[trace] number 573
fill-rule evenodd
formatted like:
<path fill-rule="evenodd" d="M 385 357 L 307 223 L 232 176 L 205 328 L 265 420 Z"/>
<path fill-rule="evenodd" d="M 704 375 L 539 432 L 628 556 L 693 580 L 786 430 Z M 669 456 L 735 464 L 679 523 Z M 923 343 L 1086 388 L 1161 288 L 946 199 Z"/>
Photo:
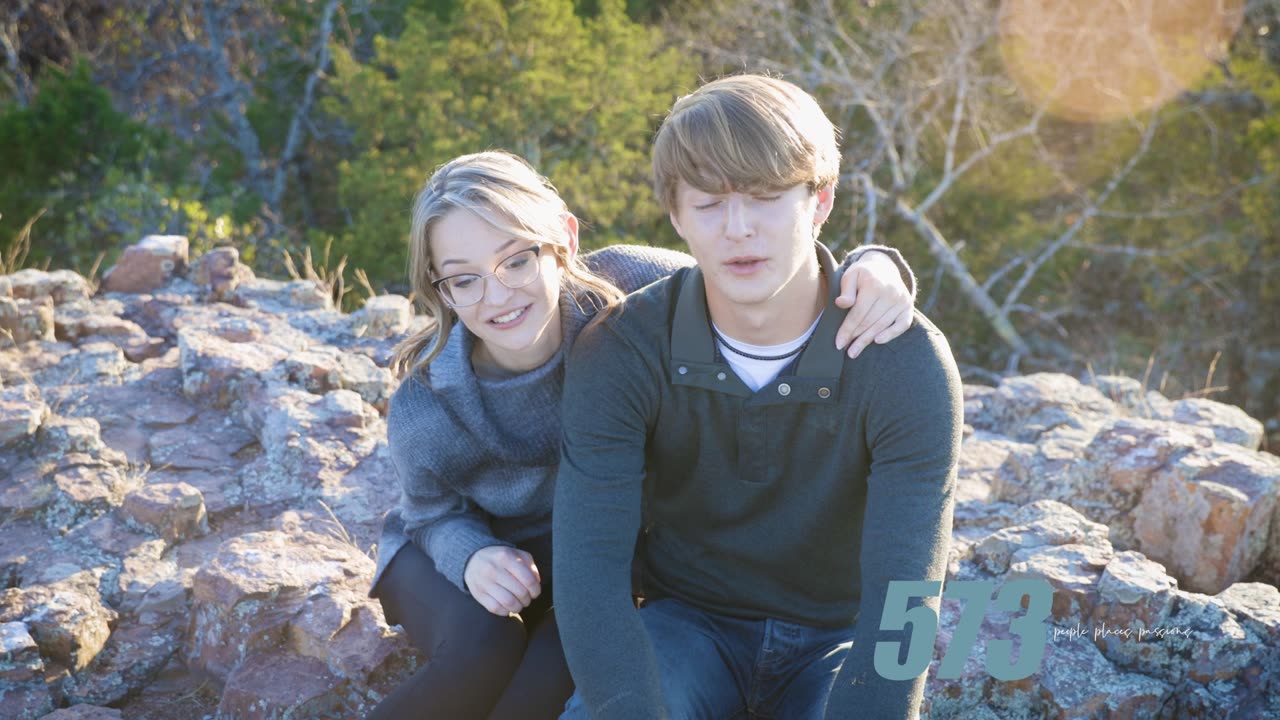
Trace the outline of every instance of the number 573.
<path fill-rule="evenodd" d="M 902 642 L 897 641 L 877 641 L 874 650 L 874 667 L 878 674 L 888 680 L 908 680 L 924 673 L 930 662 L 939 620 L 936 612 L 925 604 L 907 608 L 911 597 L 935 597 L 940 589 L 941 581 L 891 581 L 888 586 L 880 630 L 899 631 L 912 626 L 906 659 L 900 665 L 898 661 Z M 1052 586 L 1044 579 L 1025 578 L 1007 581 L 1000 589 L 996 602 L 998 609 L 1011 613 L 1021 608 L 1023 597 L 1028 599 L 1025 613 L 1009 622 L 1010 631 L 1022 638 L 1017 662 L 1012 661 L 1012 639 L 995 639 L 987 643 L 986 669 L 996 679 L 1006 681 L 1026 678 L 1036 671 L 1044 655 L 1048 627 L 1045 622 L 1052 606 Z M 975 643 L 994 589 L 994 581 L 955 581 L 948 583 L 944 596 L 964 601 L 964 608 L 936 675 L 943 680 L 959 678 L 964 664 Z"/>

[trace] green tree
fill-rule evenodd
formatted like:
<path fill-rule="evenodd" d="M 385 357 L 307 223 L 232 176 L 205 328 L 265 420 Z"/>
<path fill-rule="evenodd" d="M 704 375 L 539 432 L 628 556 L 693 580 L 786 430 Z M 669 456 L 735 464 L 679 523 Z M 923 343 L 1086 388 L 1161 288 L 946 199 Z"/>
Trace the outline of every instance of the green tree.
<path fill-rule="evenodd" d="M 657 31 L 629 20 L 622 0 L 607 0 L 591 18 L 578 16 L 570 0 L 532 0 L 504 3 L 497 0 L 462 0 L 447 20 L 411 9 L 398 39 L 377 39 L 375 60 L 363 66 L 343 49 L 335 49 L 334 98 L 325 107 L 353 128 L 358 155 L 340 166 L 340 198 L 353 220 L 336 245 L 352 262 L 382 282 L 403 278 L 411 198 L 434 167 L 459 154 L 501 147 L 522 155 L 552 179 L 572 209 L 590 225 L 583 244 L 596 247 L 623 238 L 644 242 L 673 243 L 650 189 L 648 157 L 652 131 L 677 92 L 693 84 L 693 72 L 675 51 L 665 49 Z"/>

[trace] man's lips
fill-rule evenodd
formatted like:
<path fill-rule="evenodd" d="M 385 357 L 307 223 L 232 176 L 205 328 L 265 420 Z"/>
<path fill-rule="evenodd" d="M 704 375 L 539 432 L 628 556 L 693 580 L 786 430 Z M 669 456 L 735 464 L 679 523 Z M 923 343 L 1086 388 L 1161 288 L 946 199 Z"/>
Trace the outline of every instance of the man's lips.
<path fill-rule="evenodd" d="M 767 260 L 764 258 L 756 256 L 742 256 L 731 258 L 723 264 L 731 272 L 737 274 L 748 274 L 754 272 L 762 267 Z"/>

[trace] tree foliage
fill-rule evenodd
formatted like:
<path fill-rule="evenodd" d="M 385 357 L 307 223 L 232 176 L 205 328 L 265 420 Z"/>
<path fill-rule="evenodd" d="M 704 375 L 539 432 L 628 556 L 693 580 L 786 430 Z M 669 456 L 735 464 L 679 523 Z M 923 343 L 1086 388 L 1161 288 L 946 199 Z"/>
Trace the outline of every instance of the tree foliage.
<path fill-rule="evenodd" d="M 592 247 L 625 237 L 642 242 L 670 240 L 649 186 L 648 155 L 651 132 L 676 93 L 691 84 L 693 72 L 673 50 L 663 49 L 660 34 L 627 18 L 621 1 L 603 2 L 594 18 L 579 17 L 568 0 L 532 0 L 507 4 L 492 0 L 464 0 L 447 21 L 411 9 L 398 39 L 378 38 L 375 59 L 362 65 L 343 49 L 335 53 L 334 97 L 325 108 L 350 124 L 359 153 L 340 167 L 340 195 L 353 220 L 341 246 L 355 264 L 382 278 L 402 275 L 412 196 L 435 167 L 458 154 L 502 147 L 524 156 L 553 181 L 571 207 L 594 230 L 583 238 Z"/>

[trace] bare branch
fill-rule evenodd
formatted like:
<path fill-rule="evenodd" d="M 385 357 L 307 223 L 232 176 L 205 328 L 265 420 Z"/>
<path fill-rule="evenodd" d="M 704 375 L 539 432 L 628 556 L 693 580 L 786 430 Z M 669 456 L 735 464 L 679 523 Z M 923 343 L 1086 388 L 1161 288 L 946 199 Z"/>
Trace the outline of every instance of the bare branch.
<path fill-rule="evenodd" d="M 284 192 L 288 173 L 301 141 L 303 124 L 311 109 L 316 86 L 329 62 L 329 44 L 333 31 L 333 17 L 340 0 L 329 0 L 322 13 L 314 54 L 315 58 L 313 69 L 306 79 L 302 102 L 295 112 L 288 131 L 287 138 L 276 168 L 275 176 L 267 200 L 269 206 L 278 211 Z"/>
<path fill-rule="evenodd" d="M 1155 114 L 1144 129 L 1139 147 L 1122 167 L 1114 175 L 1095 200 L 1080 212 L 1074 222 L 1057 238 L 1048 244 L 1038 256 L 1027 264 L 1023 274 L 1005 299 L 1002 309 L 1005 313 L 1014 305 L 1041 266 L 1068 243 L 1072 241 L 1082 228 L 1096 215 L 1112 194 L 1124 181 L 1146 154 L 1157 129 L 1160 124 L 1159 115 Z"/>

